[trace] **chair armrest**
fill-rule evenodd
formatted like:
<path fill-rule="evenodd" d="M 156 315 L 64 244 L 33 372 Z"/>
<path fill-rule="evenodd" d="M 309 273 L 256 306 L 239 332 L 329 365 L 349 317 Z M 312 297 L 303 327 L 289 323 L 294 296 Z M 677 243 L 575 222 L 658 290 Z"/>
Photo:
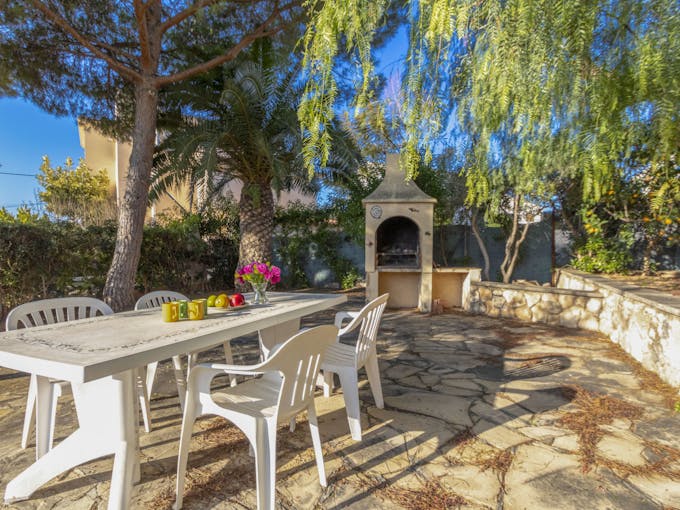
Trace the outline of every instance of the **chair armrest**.
<path fill-rule="evenodd" d="M 197 391 L 200 393 L 210 393 L 210 386 L 212 379 L 218 375 L 224 374 L 247 375 L 258 375 L 265 372 L 258 370 L 259 365 L 234 365 L 214 363 L 201 363 L 192 367 L 187 384 L 187 392 Z"/>
<path fill-rule="evenodd" d="M 350 320 L 355 318 L 360 312 L 349 312 L 341 311 L 336 313 L 334 323 L 336 327 L 340 330 L 342 329 L 342 322 L 346 319 Z"/>
<path fill-rule="evenodd" d="M 258 375 L 264 373 L 264 371 L 258 369 L 260 365 L 235 365 L 215 363 L 201 363 L 192 367 L 192 372 L 199 369 L 205 372 L 211 372 L 215 374 L 215 376 L 221 373 L 240 375 Z"/>

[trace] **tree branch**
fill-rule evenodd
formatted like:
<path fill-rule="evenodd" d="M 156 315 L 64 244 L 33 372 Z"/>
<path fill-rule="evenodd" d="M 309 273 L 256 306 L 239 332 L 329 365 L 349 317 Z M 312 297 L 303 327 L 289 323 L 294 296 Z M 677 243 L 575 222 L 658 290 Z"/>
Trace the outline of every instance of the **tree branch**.
<path fill-rule="evenodd" d="M 147 6 L 140 0 L 134 0 L 134 8 L 138 31 L 141 54 L 140 65 L 142 69 L 146 69 L 151 62 L 149 43 L 149 36 L 146 21 L 146 14 Z"/>
<path fill-rule="evenodd" d="M 507 279 L 509 280 L 514 271 L 514 269 L 518 259 L 520 248 L 522 244 L 526 238 L 529 228 L 530 224 L 526 222 L 523 227 L 521 236 L 516 242 L 513 247 L 513 255 L 510 263 L 507 270 Z M 510 283 L 508 281 L 504 283 Z"/>
<path fill-rule="evenodd" d="M 210 6 L 221 2 L 223 0 L 200 0 L 187 8 L 168 19 L 159 27 L 159 32 L 161 35 L 174 26 L 179 24 L 186 19 L 190 17 L 200 10 Z M 233 3 L 242 4 L 251 4 L 256 2 L 259 0 L 232 0 Z"/>
<path fill-rule="evenodd" d="M 200 0 L 187 8 L 168 19 L 160 25 L 159 30 L 160 34 L 164 33 L 169 29 L 177 25 L 194 14 L 198 11 L 204 8 L 219 2 L 221 0 Z"/>
<path fill-rule="evenodd" d="M 295 0 L 281 7 L 276 6 L 266 20 L 253 31 L 242 37 L 240 41 L 224 54 L 185 70 L 168 76 L 160 77 L 155 80 L 156 87 L 160 88 L 166 85 L 187 79 L 207 71 L 236 58 L 240 52 L 255 40 L 275 34 L 281 30 L 281 26 L 268 29 L 284 12 L 301 5 L 301 0 Z"/>
<path fill-rule="evenodd" d="M 94 41 L 92 44 L 105 50 L 108 50 L 109 52 L 118 54 L 120 56 L 134 61 L 138 58 L 134 55 L 125 51 L 120 47 L 99 41 Z"/>
<path fill-rule="evenodd" d="M 43 14 L 47 19 L 90 51 L 93 57 L 103 60 L 114 70 L 128 79 L 134 82 L 141 81 L 142 77 L 137 71 L 125 65 L 109 55 L 98 49 L 96 44 L 91 41 L 74 28 L 67 20 L 38 0 L 30 0 L 33 6 Z"/>

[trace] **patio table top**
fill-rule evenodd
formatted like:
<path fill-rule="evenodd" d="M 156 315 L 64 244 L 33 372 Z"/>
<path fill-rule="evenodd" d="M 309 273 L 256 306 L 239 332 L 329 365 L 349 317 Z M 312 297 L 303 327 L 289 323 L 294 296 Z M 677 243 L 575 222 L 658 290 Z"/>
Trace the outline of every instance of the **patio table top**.
<path fill-rule="evenodd" d="M 12 369 L 75 382 L 86 382 L 134 368 L 178 354 L 203 350 L 230 339 L 245 335 L 343 303 L 347 298 L 342 294 L 318 294 L 269 292 L 270 303 L 265 305 L 251 305 L 230 309 L 211 308 L 204 320 L 163 323 L 159 309 L 126 312 L 86 319 L 0 333 L 0 365 Z"/>

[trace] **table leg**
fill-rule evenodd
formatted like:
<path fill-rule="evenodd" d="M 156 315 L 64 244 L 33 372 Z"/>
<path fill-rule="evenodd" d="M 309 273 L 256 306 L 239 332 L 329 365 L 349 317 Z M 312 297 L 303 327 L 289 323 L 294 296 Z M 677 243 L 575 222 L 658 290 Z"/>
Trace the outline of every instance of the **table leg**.
<path fill-rule="evenodd" d="M 134 371 L 130 370 L 119 374 L 90 382 L 72 385 L 74 398 L 81 426 L 71 435 L 45 454 L 8 484 L 5 493 L 5 502 L 9 503 L 29 498 L 34 491 L 59 474 L 87 461 L 111 454 L 115 454 L 108 508 L 110 510 L 123 510 L 129 507 L 138 456 L 137 424 L 134 409 L 135 394 L 134 385 Z"/>
<path fill-rule="evenodd" d="M 51 415 L 54 404 L 53 400 L 54 396 L 49 378 L 41 376 L 35 376 L 36 384 L 36 425 L 35 429 L 36 443 L 36 461 L 44 456 L 50 449 L 50 431 L 52 430 L 54 417 Z"/>
<path fill-rule="evenodd" d="M 271 349 L 276 345 L 285 341 L 295 334 L 299 332 L 300 328 L 300 318 L 296 318 L 259 331 L 259 338 L 260 348 L 263 358 L 266 359 Z"/>

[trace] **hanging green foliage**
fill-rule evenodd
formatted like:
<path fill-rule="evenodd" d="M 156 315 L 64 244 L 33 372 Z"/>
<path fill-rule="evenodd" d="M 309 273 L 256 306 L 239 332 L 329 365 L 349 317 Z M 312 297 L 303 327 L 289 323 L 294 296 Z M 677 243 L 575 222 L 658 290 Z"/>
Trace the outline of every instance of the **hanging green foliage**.
<path fill-rule="evenodd" d="M 410 176 L 416 173 L 420 152 L 429 158 L 433 133 L 450 129 L 450 120 L 439 117 L 449 111 L 441 106 L 456 101 L 463 131 L 474 140 L 473 164 L 468 173 L 469 204 L 486 205 L 511 188 L 517 193 L 536 192 L 536 185 L 545 184 L 538 194 L 551 193 L 548 183 L 558 172 L 582 179 L 584 199 L 597 200 L 621 172 L 621 161 L 633 147 L 638 122 L 651 126 L 650 140 L 656 140 L 652 163 L 677 165 L 680 128 L 680 7 L 676 0 L 634 0 L 583 2 L 579 0 L 458 0 L 423 0 L 408 3 L 409 45 L 406 74 L 405 121 L 407 135 L 401 151 Z M 340 43 L 344 40 L 347 50 L 357 52 L 363 75 L 357 107 L 366 103 L 373 66 L 367 46 L 387 3 L 361 1 L 350 4 L 326 1 L 315 13 L 305 38 L 305 66 L 310 79 L 299 115 L 306 136 L 305 161 L 309 168 L 328 151 L 324 127 L 332 118 L 337 89 L 331 72 Z"/>

